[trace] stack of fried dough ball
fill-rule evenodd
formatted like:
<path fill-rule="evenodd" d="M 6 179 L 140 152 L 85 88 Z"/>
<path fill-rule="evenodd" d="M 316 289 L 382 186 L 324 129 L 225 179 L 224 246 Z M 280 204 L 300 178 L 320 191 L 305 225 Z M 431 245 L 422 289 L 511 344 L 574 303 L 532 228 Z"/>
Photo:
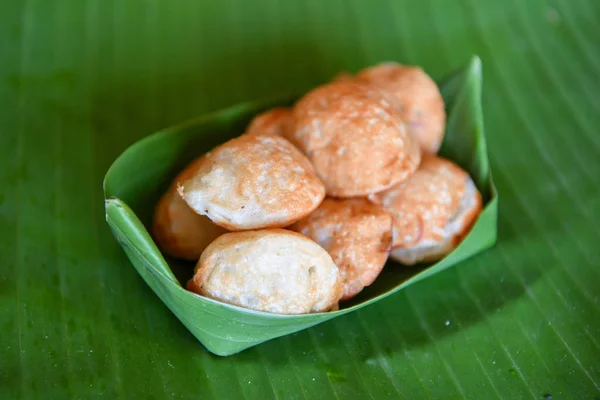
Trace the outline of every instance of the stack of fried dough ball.
<path fill-rule="evenodd" d="M 243 134 L 199 156 L 177 175 L 156 206 L 152 230 L 159 248 L 170 256 L 197 262 L 186 289 L 203 296 L 248 309 L 281 314 L 301 314 L 338 310 L 340 302 L 350 300 L 377 279 L 389 258 L 405 266 L 439 260 L 452 251 L 469 231 L 481 211 L 482 198 L 469 174 L 454 163 L 437 155 L 444 137 L 446 119 L 444 102 L 436 84 L 421 68 L 386 61 L 352 75 L 346 73 L 308 92 L 291 107 L 274 108 L 256 116 Z"/>

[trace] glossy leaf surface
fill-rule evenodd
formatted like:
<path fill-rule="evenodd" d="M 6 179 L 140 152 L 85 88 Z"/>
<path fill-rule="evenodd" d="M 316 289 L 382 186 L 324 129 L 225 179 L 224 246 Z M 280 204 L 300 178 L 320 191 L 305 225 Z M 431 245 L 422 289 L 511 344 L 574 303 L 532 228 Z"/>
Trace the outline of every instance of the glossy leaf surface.
<path fill-rule="evenodd" d="M 600 391 L 600 273 L 597 266 L 600 255 L 599 134 L 600 6 L 596 0 L 506 0 L 274 1 L 54 0 L 2 0 L 0 10 L 0 399 L 136 398 L 277 399 L 441 399 L 545 399 L 595 399 Z M 499 193 L 498 240 L 494 247 L 369 306 L 302 331 L 277 338 L 228 357 L 218 357 L 205 350 L 134 269 L 106 223 L 102 182 L 109 167 L 126 148 L 153 132 L 232 105 L 304 90 L 330 78 L 340 70 L 354 71 L 384 59 L 422 65 L 437 81 L 466 65 L 474 54 L 480 55 L 483 67 L 482 102 L 489 159 Z"/>

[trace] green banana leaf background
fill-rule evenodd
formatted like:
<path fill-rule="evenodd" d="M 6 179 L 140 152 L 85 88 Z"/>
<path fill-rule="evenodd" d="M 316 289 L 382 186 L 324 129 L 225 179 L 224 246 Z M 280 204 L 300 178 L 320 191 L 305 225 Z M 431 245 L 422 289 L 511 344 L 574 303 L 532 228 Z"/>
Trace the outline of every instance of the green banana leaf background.
<path fill-rule="evenodd" d="M 600 69 L 600 3 L 594 0 L 538 0 L 310 1 L 1 0 L 0 15 L 0 399 L 176 398 L 213 399 L 376 399 L 385 398 L 422 399 L 600 399 Z M 490 165 L 500 195 L 496 246 L 368 307 L 225 358 L 208 353 L 144 282 L 115 240 L 105 220 L 102 181 L 109 166 L 129 145 L 157 130 L 230 105 L 317 85 L 342 70 L 353 71 L 386 59 L 421 65 L 436 79 L 467 64 L 477 54 L 483 65 L 483 111 Z"/>

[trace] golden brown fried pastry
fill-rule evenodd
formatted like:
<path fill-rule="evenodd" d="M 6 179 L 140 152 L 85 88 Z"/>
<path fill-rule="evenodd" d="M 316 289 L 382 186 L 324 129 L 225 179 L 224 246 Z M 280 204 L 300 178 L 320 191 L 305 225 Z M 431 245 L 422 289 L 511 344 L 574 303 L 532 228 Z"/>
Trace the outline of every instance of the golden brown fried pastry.
<path fill-rule="evenodd" d="M 212 223 L 207 217 L 196 214 L 177 193 L 176 182 L 190 175 L 195 169 L 203 157 L 193 162 L 180 173 L 160 199 L 155 209 L 152 228 L 153 235 L 160 250 L 174 257 L 189 260 L 197 261 L 207 245 L 226 230 Z"/>
<path fill-rule="evenodd" d="M 325 195 L 324 185 L 317 176 L 308 159 L 286 139 L 274 135 L 256 134 L 237 137 L 217 147 L 200 163 L 193 176 L 179 182 L 178 191 L 189 206 L 199 214 L 208 216 L 214 223 L 230 230 L 243 230 L 273 227 L 284 227 L 306 216 L 319 206 Z"/>
<path fill-rule="evenodd" d="M 343 287 L 338 269 L 327 252 L 316 243 L 305 236 L 288 230 L 278 229 L 238 232 L 224 234 L 207 247 L 197 264 L 193 278 L 187 283 L 187 289 L 201 295 L 231 304 L 255 310 L 283 314 L 301 314 L 327 311 L 335 308 L 343 292 Z"/>
<path fill-rule="evenodd" d="M 395 217 L 391 258 L 405 265 L 410 265 L 421 262 L 437 261 L 453 250 L 468 232 L 482 209 L 482 198 L 469 174 L 449 160 L 431 155 L 425 157 L 419 169 L 407 180 L 383 192 L 370 196 L 371 200 L 382 206 Z"/>
<path fill-rule="evenodd" d="M 291 109 L 282 107 L 277 107 L 264 112 L 258 115 L 250 122 L 246 131 L 247 134 L 271 134 L 286 137 L 291 127 L 290 125 L 291 119 Z"/>
<path fill-rule="evenodd" d="M 313 164 L 318 175 L 324 181 L 328 196 L 339 197 L 351 197 L 362 196 L 388 188 L 405 179 L 415 171 L 420 161 L 420 151 L 417 141 L 408 131 L 395 106 L 393 96 L 375 86 L 349 79 L 342 79 L 321 86 L 311 91 L 298 101 L 293 110 L 294 128 L 291 139 L 307 156 Z"/>
<path fill-rule="evenodd" d="M 308 236 L 327 250 L 338 267 L 344 284 L 344 294 L 341 300 L 347 300 L 362 291 L 364 287 L 373 283 L 383 268 L 390 252 L 392 240 L 392 216 L 381 208 L 365 199 L 350 199 L 338 200 L 327 197 L 320 206 L 309 216 L 291 226 L 290 229 Z"/>
<path fill-rule="evenodd" d="M 409 130 L 415 135 L 422 149 L 429 153 L 437 153 L 444 138 L 446 117 L 444 101 L 437 85 L 420 67 L 404 65 L 393 62 L 384 62 L 360 71 L 357 75 L 357 79 L 376 84 L 394 94 L 399 103 L 401 116 L 408 125 Z"/>

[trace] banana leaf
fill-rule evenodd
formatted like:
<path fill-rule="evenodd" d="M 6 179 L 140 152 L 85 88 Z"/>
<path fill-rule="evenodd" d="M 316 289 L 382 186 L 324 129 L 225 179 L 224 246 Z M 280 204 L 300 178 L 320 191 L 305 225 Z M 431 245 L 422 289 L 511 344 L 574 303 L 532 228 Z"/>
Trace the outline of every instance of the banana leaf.
<path fill-rule="evenodd" d="M 600 7 L 596 1 L 533 0 L 525 2 L 376 0 L 372 1 L 226 1 L 6 0 L 0 2 L 0 346 L 0 399 L 135 398 L 254 398 L 305 399 L 354 398 L 593 399 L 600 396 L 600 283 L 599 260 L 600 177 L 599 48 Z M 331 78 L 340 70 L 354 71 L 385 59 L 420 65 L 438 81 L 467 64 L 474 53 L 481 57 L 483 67 L 482 104 L 490 166 L 499 193 L 497 245 L 368 306 L 307 329 L 276 338 L 228 357 L 218 357 L 206 350 L 136 272 L 106 224 L 102 184 L 106 171 L 125 149 L 151 133 L 207 113 L 285 92 L 296 93 Z"/>
<path fill-rule="evenodd" d="M 448 123 L 440 154 L 454 161 L 470 173 L 482 194 L 484 205 L 483 210 L 469 233 L 455 250 L 438 262 L 421 268 L 404 268 L 390 261 L 375 282 L 349 302 L 342 302 L 338 311 L 306 315 L 288 316 L 252 311 L 195 295 L 185 289 L 185 282 L 192 277 L 194 264 L 178 262 L 162 255 L 149 234 L 154 207 L 177 173 L 194 159 L 212 149 L 214 145 L 240 135 L 253 117 L 273 107 L 292 105 L 297 98 L 282 98 L 241 105 L 164 130 L 148 137 L 131 146 L 112 164 L 105 178 L 106 218 L 114 234 L 140 275 L 167 306 L 198 339 L 212 352 L 219 355 L 230 355 L 270 339 L 292 333 L 367 306 L 492 246 L 497 238 L 497 195 L 489 169 L 481 111 L 481 62 L 476 56 L 466 68 L 443 80 L 441 89 L 445 100 Z"/>

